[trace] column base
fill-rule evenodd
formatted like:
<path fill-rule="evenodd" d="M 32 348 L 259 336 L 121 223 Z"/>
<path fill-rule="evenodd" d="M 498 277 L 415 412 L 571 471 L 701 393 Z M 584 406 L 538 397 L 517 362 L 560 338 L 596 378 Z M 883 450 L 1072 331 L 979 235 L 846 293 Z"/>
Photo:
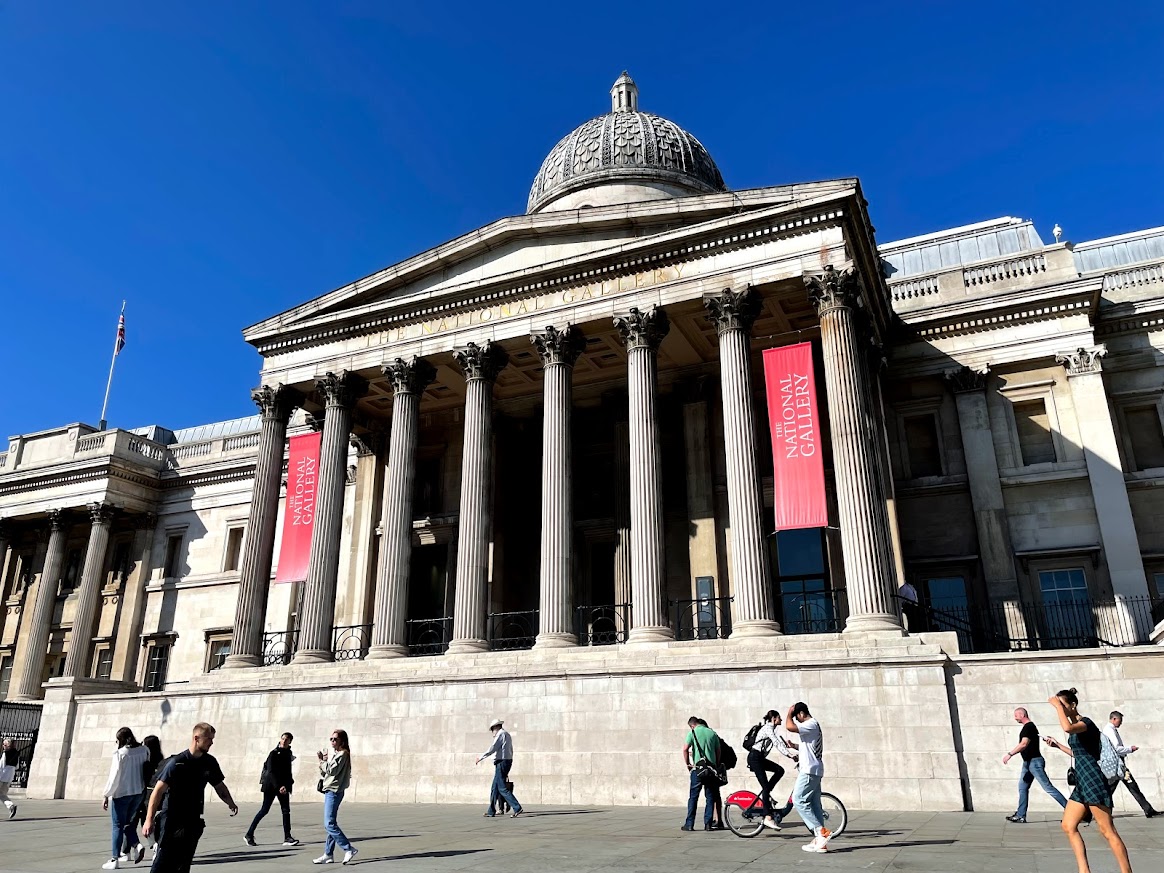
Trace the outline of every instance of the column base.
<path fill-rule="evenodd" d="M 887 634 L 903 638 L 906 634 L 898 617 L 891 614 L 869 614 L 867 615 L 851 616 L 847 619 L 843 633 L 847 634 L 854 633 L 876 633 Z"/>
<path fill-rule="evenodd" d="M 775 636 L 783 634 L 779 623 L 771 620 L 748 620 L 733 623 L 731 630 L 731 639 Z"/>
<path fill-rule="evenodd" d="M 490 651 L 490 645 L 487 640 L 479 639 L 462 639 L 450 641 L 446 654 L 454 655 L 463 654 L 474 654 Z"/>
<path fill-rule="evenodd" d="M 329 663 L 334 661 L 334 653 L 330 650 L 305 649 L 296 651 L 291 661 L 291 665 L 302 664 Z"/>
<path fill-rule="evenodd" d="M 1149 636 L 1150 642 L 1160 646 L 1164 646 L 1164 621 L 1162 621 L 1158 624 L 1157 624 Z"/>
<path fill-rule="evenodd" d="M 262 655 L 254 654 L 230 654 L 221 666 L 225 669 L 235 669 L 262 666 Z"/>
<path fill-rule="evenodd" d="M 390 644 L 386 645 L 372 646 L 369 650 L 366 656 L 366 660 L 396 659 L 408 656 L 408 649 L 406 646 Z"/>
<path fill-rule="evenodd" d="M 577 646 L 577 638 L 575 634 L 562 632 L 549 632 L 547 633 L 539 633 L 535 640 L 534 649 L 566 648 Z"/>
<path fill-rule="evenodd" d="M 33 695 L 13 694 L 4 699 L 10 702 L 39 702 L 42 698 Z"/>
<path fill-rule="evenodd" d="M 674 641 L 674 632 L 669 626 L 644 626 L 632 628 L 627 638 L 626 645 L 657 643 Z"/>

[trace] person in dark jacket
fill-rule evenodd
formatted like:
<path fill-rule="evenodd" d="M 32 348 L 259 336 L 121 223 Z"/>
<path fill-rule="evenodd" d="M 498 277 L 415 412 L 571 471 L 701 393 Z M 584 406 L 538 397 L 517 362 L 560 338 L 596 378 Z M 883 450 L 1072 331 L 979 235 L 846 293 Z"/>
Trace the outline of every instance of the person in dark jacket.
<path fill-rule="evenodd" d="M 281 808 L 284 836 L 283 846 L 295 846 L 300 842 L 291 835 L 289 802 L 293 784 L 292 767 L 294 756 L 291 751 L 293 735 L 286 731 L 281 736 L 277 745 L 269 754 L 264 765 L 260 783 L 264 798 L 264 802 L 251 824 L 244 838 L 245 843 L 250 846 L 256 846 L 255 831 L 260 821 L 268 814 L 275 799 L 278 799 Z"/>

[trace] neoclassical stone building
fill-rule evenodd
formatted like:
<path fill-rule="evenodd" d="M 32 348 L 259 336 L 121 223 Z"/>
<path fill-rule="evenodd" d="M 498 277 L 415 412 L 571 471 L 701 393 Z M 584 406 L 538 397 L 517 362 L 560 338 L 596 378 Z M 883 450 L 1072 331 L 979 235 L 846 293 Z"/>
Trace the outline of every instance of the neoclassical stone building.
<path fill-rule="evenodd" d="M 879 246 L 859 181 L 847 179 L 731 191 L 700 141 L 672 122 L 639 109 L 637 86 L 625 73 L 611 89 L 612 109 L 564 136 L 536 174 L 525 215 L 500 220 L 245 329 L 244 336 L 264 357 L 255 417 L 173 432 L 157 427 L 102 431 L 80 424 L 13 437 L 0 460 L 0 560 L 5 608 L 0 646 L 0 697 L 47 702 L 29 791 L 90 795 L 104 766 L 90 759 L 114 722 L 172 731 L 196 715 L 216 721 L 224 761 L 241 766 L 284 727 L 311 736 L 343 713 L 376 759 L 353 785 L 359 799 L 466 799 L 478 790 L 458 762 L 479 740 L 464 719 L 507 713 L 533 760 L 516 770 L 531 796 L 591 803 L 672 803 L 685 789 L 659 736 L 699 709 L 733 732 L 769 706 L 801 697 L 834 714 L 838 784 L 856 806 L 990 807 L 993 749 L 1014 705 L 1045 700 L 1047 671 L 1091 672 L 1100 699 L 1158 708 L 1164 591 L 1164 367 L 1164 228 L 1084 243 L 1044 243 L 1030 222 L 1008 217 Z M 814 349 L 829 525 L 773 533 L 773 460 L 760 352 L 805 341 Z M 321 432 L 310 561 L 304 581 L 275 585 L 286 491 L 288 436 Z M 886 774 L 878 751 L 891 724 L 899 739 L 916 729 L 924 760 Z M 980 689 L 967 712 L 955 700 L 958 686 Z"/>

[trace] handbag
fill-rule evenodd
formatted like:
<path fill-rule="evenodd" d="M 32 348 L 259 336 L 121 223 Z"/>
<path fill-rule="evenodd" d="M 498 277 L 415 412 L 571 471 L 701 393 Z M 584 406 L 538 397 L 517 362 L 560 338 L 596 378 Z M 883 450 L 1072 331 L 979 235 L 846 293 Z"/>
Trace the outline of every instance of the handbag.
<path fill-rule="evenodd" d="M 1074 766 L 1068 768 L 1066 776 L 1066 781 L 1069 786 L 1077 786 L 1077 779 L 1075 770 Z"/>
<path fill-rule="evenodd" d="M 0 767 L 0 783 L 11 783 L 15 778 L 15 765 L 7 764 Z"/>
<path fill-rule="evenodd" d="M 712 763 L 702 748 L 693 730 L 692 735 L 695 745 L 700 757 L 693 770 L 699 783 L 708 788 L 717 788 L 728 783 L 726 771 L 721 765 Z"/>
<path fill-rule="evenodd" d="M 317 792 L 322 794 L 326 793 L 322 783 L 325 781 L 321 777 L 317 782 L 316 788 Z"/>

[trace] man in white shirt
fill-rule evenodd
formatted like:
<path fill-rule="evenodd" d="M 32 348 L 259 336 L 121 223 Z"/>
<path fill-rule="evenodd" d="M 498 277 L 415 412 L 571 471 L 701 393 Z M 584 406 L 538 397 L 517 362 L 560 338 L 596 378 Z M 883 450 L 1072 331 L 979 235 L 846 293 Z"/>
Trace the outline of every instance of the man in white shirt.
<path fill-rule="evenodd" d="M 1111 711 L 1109 718 L 1109 723 L 1103 727 L 1103 733 L 1111 743 L 1122 760 L 1126 758 L 1132 753 L 1137 751 L 1138 747 L 1125 745 L 1119 732 L 1123 719 L 1122 713 L 1118 711 Z M 1126 769 L 1126 759 L 1125 770 L 1122 782 L 1135 799 L 1147 817 L 1151 818 L 1159 814 L 1143 794 L 1131 773 L 1130 769 Z"/>
<path fill-rule="evenodd" d="M 798 734 L 798 777 L 793 793 L 795 806 L 803 822 L 814 832 L 814 840 L 801 847 L 805 852 L 826 853 L 831 833 L 824 823 L 824 815 L 821 803 L 821 781 L 824 774 L 823 756 L 824 746 L 822 730 L 817 720 L 813 718 L 804 702 L 796 702 L 788 711 L 784 726 L 787 731 Z"/>
<path fill-rule="evenodd" d="M 489 726 L 494 735 L 494 740 L 490 747 L 477 759 L 476 764 L 493 754 L 495 770 L 491 788 L 489 810 L 485 813 L 485 817 L 495 817 L 499 800 L 504 800 L 513 811 L 512 817 L 517 818 L 524 810 L 507 785 L 507 779 L 513 763 L 513 748 L 511 736 L 504 728 L 502 719 L 495 718 Z"/>

